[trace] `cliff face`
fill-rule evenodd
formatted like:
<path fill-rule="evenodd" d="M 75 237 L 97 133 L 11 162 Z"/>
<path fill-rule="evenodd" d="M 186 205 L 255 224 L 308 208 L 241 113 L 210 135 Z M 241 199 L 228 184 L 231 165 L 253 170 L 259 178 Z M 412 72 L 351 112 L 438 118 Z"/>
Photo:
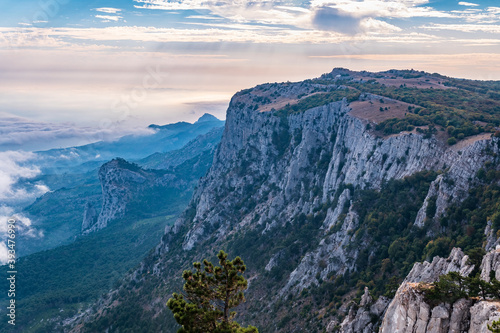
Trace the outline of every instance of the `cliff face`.
<path fill-rule="evenodd" d="M 455 248 L 447 259 L 435 257 L 432 263 L 424 262 L 423 264 L 417 263 L 401 285 L 392 301 L 386 310 L 380 331 L 381 333 L 408 332 L 423 332 L 434 333 L 457 332 L 488 333 L 487 325 L 500 318 L 500 302 L 494 301 L 467 299 L 461 299 L 452 304 L 442 303 L 433 307 L 426 302 L 422 294 L 417 287 L 419 283 L 429 283 L 436 282 L 441 275 L 451 272 L 458 272 L 463 276 L 468 276 L 472 271 L 474 267 L 466 262 L 470 259 L 459 249 Z M 499 249 L 488 252 L 483 259 L 481 266 L 481 277 L 488 276 L 492 267 L 499 267 Z M 497 268 L 496 274 L 500 273 Z"/>
<path fill-rule="evenodd" d="M 215 153 L 212 165 L 206 176 L 201 179 L 188 208 L 172 227 L 167 227 L 161 243 L 134 276 L 146 276 L 138 281 L 149 281 L 148 274 L 152 271 L 151 278 L 169 282 L 195 259 L 201 259 L 219 247 L 237 250 L 248 264 L 251 277 L 248 299 L 263 305 L 258 309 L 246 309 L 243 320 L 262 320 L 257 326 L 264 331 L 298 332 L 328 327 L 331 332 L 341 327 L 344 332 L 361 332 L 360 327 L 369 332 L 379 324 L 382 313 L 386 312 L 382 326 L 384 332 L 398 332 L 411 326 L 408 332 L 420 332 L 426 327 L 447 327 L 466 321 L 446 317 L 445 312 L 455 318 L 463 318 L 470 307 L 467 302 L 448 307 L 426 308 L 421 298 L 412 287 L 416 282 L 433 281 L 441 274 L 452 271 L 470 272 L 471 268 L 462 252 L 455 250 L 449 260 L 437 259 L 430 263 L 416 265 L 387 309 L 388 299 L 370 300 L 366 293 L 362 305 L 348 313 L 343 304 L 334 312 L 331 307 L 353 299 L 349 277 L 360 271 L 363 257 L 375 258 L 377 253 L 388 249 L 369 248 L 370 234 L 356 235 L 362 222 L 353 202 L 356 194 L 364 189 L 381 190 L 390 179 L 402 179 L 427 169 L 440 173 L 429 188 L 424 189 L 423 199 L 409 223 L 416 238 L 433 237 L 445 229 L 437 223 L 448 207 L 465 199 L 477 172 L 486 163 L 494 164 L 499 151 L 497 138 L 486 135 L 471 137 L 451 147 L 438 135 L 425 135 L 414 130 L 388 135 L 375 131 L 373 119 L 363 115 L 363 108 L 378 111 L 378 105 L 389 105 L 403 116 L 410 105 L 384 97 L 368 94 L 359 94 L 359 99 L 344 99 L 300 107 L 303 100 L 324 92 L 330 96 L 346 89 L 341 83 L 324 84 L 305 81 L 300 83 L 266 84 L 235 94 L 230 103 L 221 142 Z M 486 313 L 491 308 L 476 304 L 469 312 L 471 325 L 478 317 L 472 313 Z M 325 294 L 338 286 L 345 289 L 345 296 L 327 300 Z M 166 300 L 158 296 L 155 302 L 163 305 Z M 367 285 L 370 278 L 356 277 Z M 322 307 L 311 312 L 314 302 Z M 155 316 L 165 309 L 156 306 Z M 296 320 L 288 312 L 303 316 Z M 279 323 L 273 322 L 277 313 L 281 318 Z M 148 302 L 144 311 L 152 311 Z M 315 290 L 321 297 L 310 296 Z"/>
<path fill-rule="evenodd" d="M 154 174 L 149 173 L 135 165 L 129 163 L 121 159 L 115 159 L 103 165 L 99 170 L 99 178 L 101 183 L 103 196 L 102 197 L 102 208 L 99 213 L 91 206 L 87 204 L 82 225 L 82 233 L 87 234 L 105 228 L 109 221 L 123 217 L 125 214 L 127 206 L 134 194 L 144 190 L 148 187 L 153 187 L 159 180 Z"/>
<path fill-rule="evenodd" d="M 465 198 L 472 178 L 483 164 L 494 159 L 485 150 L 499 151 L 497 145 L 492 145 L 490 137 L 478 137 L 458 147 L 450 147 L 434 137 L 428 138 L 415 132 L 406 132 L 382 138 L 367 126 L 369 121 L 353 116 L 353 107 L 345 100 L 310 109 L 296 114 L 280 115 L 255 109 L 252 98 L 276 93 L 291 98 L 301 92 L 312 91 L 312 87 L 304 82 L 276 88 L 272 85 L 259 86 L 251 91 L 237 94 L 231 101 L 222 140 L 209 173 L 201 181 L 192 201 L 196 213 L 192 219 L 181 218 L 169 232 L 176 233 L 182 224 L 190 229 L 183 239 L 183 250 L 190 250 L 205 239 L 214 235 L 221 241 L 228 233 L 265 224 L 264 234 L 273 228 L 280 228 L 300 214 L 314 214 L 320 206 L 337 200 L 337 205 L 329 208 L 321 227 L 323 233 L 315 249 L 307 253 L 300 264 L 290 276 L 282 294 L 292 290 L 298 291 L 318 283 L 317 274 L 324 280 L 330 273 L 341 274 L 353 268 L 358 253 L 357 249 L 347 249 L 359 222 L 356 211 L 349 209 L 339 232 L 328 232 L 337 222 L 345 206 L 349 207 L 352 194 L 350 189 L 341 188 L 348 183 L 354 187 L 378 189 L 387 179 L 400 179 L 423 170 L 446 170 L 433 183 L 414 223 L 418 227 L 424 227 L 424 221 L 438 219 L 449 205 Z M 425 216 L 430 198 L 435 198 L 437 207 L 434 216 Z M 376 97 L 362 94 L 361 101 L 370 102 Z M 325 268 L 317 265 L 322 259 L 328 263 Z"/>
<path fill-rule="evenodd" d="M 127 207 L 131 201 L 136 201 L 146 194 L 153 195 L 149 200 L 165 200 L 163 191 L 168 189 L 183 190 L 187 193 L 193 188 L 200 176 L 205 174 L 212 161 L 212 156 L 222 135 L 222 127 L 216 127 L 207 133 L 200 135 L 189 142 L 181 149 L 164 153 L 156 153 L 139 161 L 140 165 L 133 164 L 121 159 L 115 159 L 101 166 L 98 173 L 102 189 L 102 208 L 98 211 L 92 203 L 88 202 L 85 207 L 82 225 L 82 233 L 87 234 L 105 228 L 110 221 L 124 217 L 128 212 Z M 209 121 L 211 116 L 207 115 L 202 122 Z M 155 199 L 154 195 L 155 191 L 157 195 Z"/>

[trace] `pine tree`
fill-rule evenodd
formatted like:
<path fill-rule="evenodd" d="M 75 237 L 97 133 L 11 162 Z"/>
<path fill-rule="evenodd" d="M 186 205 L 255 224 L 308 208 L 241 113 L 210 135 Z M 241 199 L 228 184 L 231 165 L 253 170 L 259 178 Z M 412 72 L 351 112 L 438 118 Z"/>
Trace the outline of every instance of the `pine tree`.
<path fill-rule="evenodd" d="M 493 332 L 494 333 L 500 333 L 500 320 L 496 320 L 498 321 L 494 321 L 490 327 L 489 323 L 487 326 L 489 331 Z"/>
<path fill-rule="evenodd" d="M 215 266 L 205 259 L 203 265 L 199 262 L 192 263 L 196 271 L 185 270 L 182 277 L 185 281 L 183 294 L 174 293 L 172 298 L 168 300 L 167 305 L 173 313 L 176 320 L 182 327 L 177 331 L 180 333 L 259 333 L 255 327 L 242 328 L 234 319 L 236 313 L 229 311 L 246 300 L 242 291 L 247 290 L 248 282 L 242 275 L 246 268 L 242 259 L 238 256 L 233 260 L 227 260 L 227 254 L 221 250 L 217 256 L 220 266 Z"/>

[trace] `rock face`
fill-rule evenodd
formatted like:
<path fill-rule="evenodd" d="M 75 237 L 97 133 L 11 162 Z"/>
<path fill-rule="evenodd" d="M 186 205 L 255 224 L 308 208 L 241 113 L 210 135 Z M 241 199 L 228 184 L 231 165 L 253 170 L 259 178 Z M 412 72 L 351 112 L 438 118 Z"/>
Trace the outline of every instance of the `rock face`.
<path fill-rule="evenodd" d="M 456 200 L 456 198 L 465 198 L 471 183 L 477 172 L 487 161 L 491 161 L 491 156 L 485 152 L 489 146 L 489 140 L 479 140 L 457 151 L 450 149 L 444 157 L 444 162 L 449 168 L 448 172 L 438 177 L 431 186 L 423 205 L 418 214 L 415 223 L 418 227 L 423 227 L 426 217 L 432 220 L 443 215 L 451 200 Z M 436 208 L 435 215 L 427 217 L 425 213 L 430 200 L 436 200 Z M 496 150 L 499 150 L 497 145 Z"/>
<path fill-rule="evenodd" d="M 439 175 L 428 189 L 423 189 L 426 197 L 414 221 L 408 223 L 418 228 L 430 227 L 421 234 L 431 234 L 440 228 L 438 219 L 450 205 L 465 199 L 475 174 L 487 162 L 495 166 L 495 155 L 499 154 L 499 139 L 489 135 L 469 138 L 452 147 L 436 136 L 427 137 L 415 130 L 386 136 L 373 130 L 375 124 L 354 109 L 354 103 L 376 103 L 380 96 L 361 94 L 359 100 L 351 102 L 346 98 L 300 108 L 304 100 L 319 93 L 333 94 L 346 88 L 334 82 L 323 84 L 308 80 L 296 83 L 266 84 L 237 93 L 229 104 L 224 131 L 209 171 L 200 181 L 188 208 L 172 227 L 167 228 L 161 242 L 142 273 L 153 271 L 156 279 L 168 276 L 177 262 L 192 262 L 192 255 L 202 257 L 216 246 L 227 247 L 236 239 L 241 242 L 236 249 L 258 257 L 248 292 L 251 297 L 266 298 L 266 308 L 260 309 L 263 318 L 274 305 L 320 287 L 326 281 L 332 285 L 335 278 L 356 272 L 358 259 L 363 250 L 367 257 L 375 257 L 377 249 L 369 249 L 365 238 L 351 247 L 361 220 L 352 203 L 355 192 L 361 189 L 379 190 L 387 180 L 401 179 L 421 171 L 441 171 Z M 430 263 L 416 264 L 388 307 L 388 299 L 379 298 L 374 304 L 367 293 L 359 309 L 351 308 L 347 319 L 340 325 L 345 332 L 370 332 L 376 330 L 377 319 L 385 312 L 382 332 L 424 332 L 430 327 L 435 332 L 450 330 L 461 331 L 473 318 L 467 302 L 432 308 L 426 304 L 414 287 L 417 282 L 433 282 L 442 274 L 453 271 L 469 274 L 472 269 L 463 253 L 456 248 L 448 259 L 437 258 Z M 318 222 L 307 240 L 301 243 L 299 231 L 283 246 L 280 242 L 295 225 Z M 263 281 L 276 287 L 264 296 L 252 288 Z M 288 266 L 277 284 L 269 280 L 284 261 Z M 251 247 L 265 236 L 269 236 L 272 246 Z M 296 332 L 306 329 L 296 322 L 292 326 L 279 322 L 286 328 Z M 108 200 L 113 208 L 106 215 L 119 214 L 120 206 Z M 333 331 L 339 322 L 324 320 Z M 283 255 L 285 248 L 289 257 L 296 256 L 293 262 Z M 267 328 L 269 332 L 281 330 L 276 326 Z M 461 318 L 459 324 L 449 318 Z M 435 202 L 436 210 L 427 209 Z M 317 320 L 326 309 L 310 321 Z M 386 98 L 384 103 L 395 102 Z M 434 216 L 426 216 L 430 210 Z"/>
<path fill-rule="evenodd" d="M 183 251 L 191 251 L 208 239 L 222 243 L 228 234 L 243 233 L 263 225 L 262 235 L 282 227 L 302 214 L 314 216 L 319 208 L 327 203 L 336 202 L 336 206 L 329 208 L 323 222 L 321 235 L 289 275 L 286 283 L 278 293 L 279 297 L 298 293 L 306 288 L 319 286 L 322 280 L 354 270 L 359 253 L 364 248 L 350 246 L 359 223 L 358 214 L 351 206 L 351 188 L 380 189 L 382 183 L 390 179 L 400 179 L 424 170 L 445 170 L 433 183 L 414 223 L 422 229 L 425 221 L 435 222 L 449 205 L 465 198 L 471 179 L 485 162 L 494 160 L 486 151 L 498 153 L 498 145 L 491 143 L 497 139 L 482 137 L 453 148 L 433 137 L 427 138 L 417 132 L 405 132 L 381 138 L 367 126 L 368 121 L 354 116 L 350 104 L 346 99 L 294 113 L 267 112 L 270 107 L 255 104 L 254 100 L 262 100 L 263 96 L 277 96 L 291 99 L 314 92 L 315 84 L 303 82 L 283 85 L 266 84 L 237 94 L 232 98 L 227 113 L 226 124 L 220 145 L 215 154 L 213 164 L 207 175 L 202 179 L 190 205 L 192 214 L 179 218 L 173 227 L 168 229 L 156 253 L 163 254 L 169 251 L 171 241 L 181 237 Z M 277 252 L 269 254 L 266 271 L 275 267 L 281 255 Z M 434 216 L 426 216 L 430 200 L 435 200 L 437 208 Z M 441 312 L 436 312 L 433 323 L 437 323 Z M 436 268 L 433 272 L 446 271 L 446 267 Z M 366 94 L 360 98 L 370 99 Z M 426 274 L 423 266 L 421 274 Z"/>
<path fill-rule="evenodd" d="M 435 257 L 431 263 L 427 262 L 415 264 L 413 268 L 399 288 L 394 298 L 386 310 L 380 330 L 381 333 L 426 332 L 431 333 L 449 333 L 454 332 L 487 333 L 487 323 L 500 319 L 500 303 L 491 301 L 480 301 L 474 304 L 475 300 L 460 299 L 451 305 L 443 303 L 433 307 L 426 303 L 422 294 L 417 288 L 419 283 L 431 283 L 437 281 L 439 276 L 451 272 L 458 272 L 464 276 L 468 276 L 474 268 L 472 265 L 467 264 L 468 257 L 459 249 L 455 248 L 447 259 Z M 491 267 L 499 267 L 500 261 L 497 250 L 493 250 L 485 255 L 482 262 L 482 274 Z M 500 273 L 500 269 L 497 268 L 496 273 Z"/>
<path fill-rule="evenodd" d="M 263 112 L 251 101 L 265 94 L 291 98 L 300 93 L 306 94 L 314 89 L 314 85 L 303 82 L 285 85 L 263 85 L 235 95 L 229 105 L 224 133 L 209 173 L 201 181 L 190 205 L 195 209 L 194 217 L 179 219 L 174 228 L 167 230 L 172 235 L 164 237 L 168 241 L 183 226 L 189 229 L 183 237 L 183 249 L 188 251 L 209 237 L 222 240 L 230 229 L 235 231 L 265 224 L 265 232 L 282 227 L 300 214 L 314 214 L 315 209 L 339 196 L 336 208 L 329 210 L 323 225 L 325 234 L 314 249 L 305 255 L 301 263 L 290 276 L 287 284 L 280 293 L 296 292 L 318 283 L 317 275 L 323 279 L 331 273 L 340 274 L 352 268 L 360 250 L 347 247 L 353 236 L 351 232 L 358 224 L 356 211 L 348 210 L 340 230 L 332 234 L 328 232 L 337 222 L 345 207 L 349 207 L 351 192 L 342 185 L 350 184 L 354 187 L 378 189 L 387 179 L 399 179 L 424 170 L 449 169 L 439 176 L 430 188 L 426 199 L 415 221 L 415 225 L 423 227 L 425 221 L 439 217 L 450 204 L 463 199 L 469 185 L 469 180 L 485 162 L 493 158 L 483 150 L 498 151 L 498 146 L 491 144 L 491 138 L 474 141 L 466 145 L 451 148 L 434 138 L 426 138 L 418 133 L 406 132 L 381 138 L 367 128 L 367 121 L 351 115 L 351 105 L 345 100 L 309 109 L 303 112 L 280 115 L 272 112 Z M 427 205 L 432 198 L 437 206 L 435 216 L 426 217 Z M 165 241 L 160 247 L 168 248 Z M 317 265 L 322 260 L 326 265 Z M 336 193 L 341 187 L 343 192 Z"/>
<path fill-rule="evenodd" d="M 469 333 L 491 333 L 486 326 L 491 323 L 500 319 L 500 302 L 494 302 L 480 301 L 470 309 L 471 316 Z"/>
<path fill-rule="evenodd" d="M 352 306 L 348 314 L 340 326 L 340 331 L 343 333 L 356 333 L 360 332 L 365 333 L 370 333 L 375 332 L 380 323 L 374 320 L 374 318 L 380 318 L 385 311 L 390 301 L 391 300 L 383 296 L 379 298 L 375 303 L 370 295 L 367 287 L 366 287 L 358 309 L 356 312 Z"/>
<path fill-rule="evenodd" d="M 496 279 L 500 281 L 500 246 L 497 246 L 496 248 L 487 253 L 483 259 L 481 266 L 481 279 L 486 280 L 484 281 L 490 282 L 492 275 Z"/>
<path fill-rule="evenodd" d="M 96 212 L 91 209 L 86 210 L 82 227 L 83 234 L 87 234 L 101 229 L 106 227 L 109 221 L 119 218 L 124 216 L 127 205 L 131 199 L 134 192 L 138 189 L 146 186 L 150 183 L 152 176 L 137 166 L 129 163 L 122 159 L 115 159 L 103 165 L 99 171 L 99 178 L 101 183 L 103 196 L 102 208 L 96 218 Z"/>
<path fill-rule="evenodd" d="M 89 229 L 94 225 L 96 224 L 99 213 L 91 202 L 87 202 L 85 206 L 84 214 L 83 218 L 82 227 L 82 231 L 88 230 Z"/>

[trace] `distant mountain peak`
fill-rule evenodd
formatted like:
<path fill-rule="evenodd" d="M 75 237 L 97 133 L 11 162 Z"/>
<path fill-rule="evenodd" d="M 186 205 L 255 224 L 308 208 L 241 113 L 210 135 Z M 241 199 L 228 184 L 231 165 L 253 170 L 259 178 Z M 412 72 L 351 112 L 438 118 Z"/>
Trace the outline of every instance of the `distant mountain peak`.
<path fill-rule="evenodd" d="M 202 115 L 195 123 L 199 123 L 213 121 L 220 121 L 219 119 L 212 115 L 208 113 L 206 113 Z"/>

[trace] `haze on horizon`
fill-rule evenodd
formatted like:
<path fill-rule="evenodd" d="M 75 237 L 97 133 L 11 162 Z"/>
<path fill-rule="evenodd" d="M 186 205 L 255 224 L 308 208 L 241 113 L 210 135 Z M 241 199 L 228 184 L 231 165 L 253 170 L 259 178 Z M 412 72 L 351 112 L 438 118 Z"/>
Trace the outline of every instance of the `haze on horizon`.
<path fill-rule="evenodd" d="M 50 133 L 54 133 L 54 140 L 87 135 L 96 132 L 127 134 L 141 132 L 150 123 L 164 124 L 181 120 L 194 121 L 206 111 L 224 120 L 229 99 L 237 91 L 263 82 L 292 81 L 315 77 L 336 67 L 344 67 L 355 70 L 417 69 L 457 77 L 486 80 L 500 80 L 500 9 L 496 1 L 410 0 L 217 1 L 119 0 L 100 1 L 32 0 L 20 2 L 6 0 L 0 14 L 0 124 L 8 134 L 19 130 L 45 132 L 45 139 L 51 141 Z M 23 139 L 18 137 L 19 148 L 23 146 Z"/>

